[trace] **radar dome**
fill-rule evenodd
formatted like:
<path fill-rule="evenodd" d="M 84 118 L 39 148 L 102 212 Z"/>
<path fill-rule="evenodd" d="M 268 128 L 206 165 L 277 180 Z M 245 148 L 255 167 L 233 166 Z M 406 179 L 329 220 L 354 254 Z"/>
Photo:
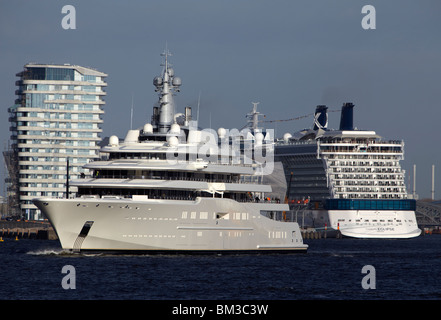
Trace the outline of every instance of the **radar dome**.
<path fill-rule="evenodd" d="M 173 134 L 179 134 L 180 132 L 180 125 L 175 123 L 173 124 L 172 124 L 169 132 Z"/>
<path fill-rule="evenodd" d="M 153 133 L 153 126 L 149 123 L 148 123 L 144 125 L 143 129 L 144 133 Z"/>
<path fill-rule="evenodd" d="M 219 138 L 223 139 L 225 137 L 226 133 L 226 129 L 224 128 L 219 128 L 218 130 L 218 134 Z"/>
<path fill-rule="evenodd" d="M 285 133 L 283 136 L 283 140 L 286 142 L 288 142 L 288 140 L 293 136 L 289 133 Z"/>
<path fill-rule="evenodd" d="M 172 147 L 176 147 L 177 146 L 179 142 L 177 137 L 173 136 L 171 137 L 170 137 L 166 140 L 168 140 L 168 144 Z"/>
<path fill-rule="evenodd" d="M 157 87 L 162 85 L 163 81 L 162 77 L 157 76 L 157 78 L 156 76 L 153 80 L 153 84 Z"/>
<path fill-rule="evenodd" d="M 181 78 L 177 77 L 174 77 L 172 82 L 173 86 L 180 86 L 182 85 L 182 81 Z"/>
<path fill-rule="evenodd" d="M 119 138 L 117 136 L 113 135 L 109 138 L 109 145 L 112 146 L 118 146 L 119 142 Z"/>

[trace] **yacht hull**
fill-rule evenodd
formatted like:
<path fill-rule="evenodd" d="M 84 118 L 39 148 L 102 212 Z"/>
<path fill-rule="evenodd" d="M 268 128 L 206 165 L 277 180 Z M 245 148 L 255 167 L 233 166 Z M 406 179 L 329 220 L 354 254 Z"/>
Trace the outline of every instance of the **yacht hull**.
<path fill-rule="evenodd" d="M 216 198 L 198 198 L 194 201 L 166 200 L 150 200 L 137 201 L 130 199 L 58 199 L 42 198 L 33 200 L 36 205 L 50 221 L 56 232 L 63 249 L 77 251 L 138 252 L 165 253 L 189 253 L 230 252 L 234 253 L 251 252 L 306 252 L 308 246 L 303 243 L 298 223 L 276 221 L 263 216 L 260 211 L 283 209 L 285 205 L 249 203 L 241 203 L 230 199 Z"/>

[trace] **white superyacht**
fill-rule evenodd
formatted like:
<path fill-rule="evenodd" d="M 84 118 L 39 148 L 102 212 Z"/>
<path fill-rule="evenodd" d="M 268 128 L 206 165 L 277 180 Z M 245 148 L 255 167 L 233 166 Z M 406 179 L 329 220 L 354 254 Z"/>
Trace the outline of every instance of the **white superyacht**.
<path fill-rule="evenodd" d="M 308 246 L 303 243 L 298 223 L 294 222 L 284 222 L 270 219 L 278 213 L 290 210 L 287 204 L 264 200 L 265 194 L 271 192 L 271 186 L 253 182 L 257 179 L 241 179 L 255 176 L 259 163 L 244 163 L 244 155 L 236 154 L 227 143 L 228 151 L 225 156 L 225 148 L 218 148 L 219 141 L 213 141 L 214 136 L 196 127 L 191 117 L 191 108 L 186 106 L 184 114 L 175 112 L 173 95 L 180 91 L 181 79 L 176 77 L 168 61 L 168 51 L 163 54 L 164 62 L 161 76 L 155 77 L 153 83 L 160 98 L 153 108 L 152 120 L 141 129 L 129 130 L 123 142 L 115 136 L 110 137 L 108 146 L 103 147 L 101 153 L 108 154 L 106 158 L 86 165 L 91 174 L 80 179 L 70 181 L 69 187 L 78 188 L 75 197 L 59 198 L 40 198 L 32 200 L 53 225 L 63 249 L 79 251 L 135 252 L 160 253 L 212 253 L 306 252 Z M 226 129 L 221 129 L 219 140 L 223 139 Z"/>
<path fill-rule="evenodd" d="M 399 164 L 404 157 L 404 141 L 384 140 L 372 130 L 358 130 L 353 127 L 353 103 L 346 103 L 342 106 L 340 127 L 338 131 L 327 129 L 327 107 L 322 105 L 316 108 L 313 129 L 302 130 L 292 135 L 288 133 L 275 144 L 275 160 L 283 162 L 286 178 L 289 184 L 288 191 L 292 210 L 290 215 L 295 216 L 307 225 L 317 228 L 339 231 L 345 236 L 357 238 L 411 238 L 419 236 L 421 231 L 418 227 L 415 213 L 416 201 L 408 196 L 405 185 L 405 173 Z"/>

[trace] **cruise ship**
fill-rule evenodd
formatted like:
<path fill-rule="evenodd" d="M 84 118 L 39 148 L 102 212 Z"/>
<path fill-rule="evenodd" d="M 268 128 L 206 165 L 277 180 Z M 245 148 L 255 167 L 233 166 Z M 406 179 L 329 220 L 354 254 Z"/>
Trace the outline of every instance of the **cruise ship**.
<path fill-rule="evenodd" d="M 167 50 L 163 55 L 162 74 L 154 78 L 153 83 L 159 98 L 154 106 L 151 121 L 141 128 L 129 131 L 123 141 L 116 136 L 110 136 L 109 144 L 100 150 L 106 156 L 85 165 L 91 174 L 69 182 L 68 186 L 77 190 L 66 198 L 40 198 L 32 200 L 53 225 L 63 249 L 79 252 L 85 252 L 180 253 L 231 253 L 306 252 L 308 247 L 303 241 L 298 223 L 281 221 L 273 218 L 289 210 L 288 204 L 274 201 L 263 201 L 265 194 L 272 191 L 271 186 L 256 182 L 262 180 L 252 178 L 259 174 L 262 163 L 254 162 L 232 146 L 227 130 L 220 128 L 217 135 L 209 130 L 200 130 L 191 114 L 191 107 L 186 107 L 184 113 L 175 113 L 174 95 L 180 91 L 181 79 L 175 75 L 168 58 L 170 54 Z"/>
<path fill-rule="evenodd" d="M 287 133 L 275 143 L 275 160 L 283 163 L 288 189 L 287 195 L 291 208 L 290 219 L 297 220 L 304 226 L 339 231 L 343 236 L 359 238 L 411 238 L 420 235 L 421 231 L 418 227 L 415 214 L 416 202 L 408 196 L 405 184 L 405 173 L 399 162 L 404 159 L 404 141 L 385 140 L 373 131 L 355 129 L 353 125 L 354 104 L 345 102 L 342 107 L 339 130 L 328 130 L 328 107 L 321 105 L 316 107 L 313 127 L 292 134 Z"/>

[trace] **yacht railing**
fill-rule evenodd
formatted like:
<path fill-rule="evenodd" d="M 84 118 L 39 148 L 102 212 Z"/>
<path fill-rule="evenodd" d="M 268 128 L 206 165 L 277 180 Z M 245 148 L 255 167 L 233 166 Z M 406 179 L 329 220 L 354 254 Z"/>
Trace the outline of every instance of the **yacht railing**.
<path fill-rule="evenodd" d="M 174 164 L 201 164 L 205 163 L 208 165 L 216 165 L 231 166 L 248 167 L 252 167 L 256 164 L 252 163 L 244 163 L 244 160 L 241 158 L 240 162 L 236 161 L 226 161 L 222 160 L 214 161 L 207 161 L 202 159 L 188 160 L 169 159 L 165 158 L 157 157 L 158 158 L 153 157 L 149 158 L 150 157 L 123 157 L 113 158 L 115 157 L 109 158 L 104 157 L 100 158 L 90 159 L 89 163 L 107 161 L 131 160 L 144 161 L 152 162 L 157 161 L 165 162 L 170 161 Z"/>
<path fill-rule="evenodd" d="M 389 144 L 396 145 L 402 145 L 404 141 L 400 140 L 371 140 L 367 141 L 363 140 L 357 140 L 353 139 L 355 140 L 338 140 L 336 141 L 332 140 L 326 141 L 328 140 L 318 140 L 320 141 L 320 145 L 328 145 L 345 144 L 349 144 L 353 145 L 358 144 L 366 144 L 370 146 L 373 145 L 385 145 Z M 309 140 L 299 141 L 295 140 L 293 141 L 289 140 L 291 141 L 278 141 L 274 144 L 279 145 L 316 145 L 317 141 L 315 140 Z"/>
<path fill-rule="evenodd" d="M 199 182 L 220 183 L 226 183 L 249 184 L 257 184 L 257 182 L 249 181 L 245 181 L 241 179 L 228 179 L 224 180 L 212 179 L 199 178 L 179 177 L 169 177 L 149 176 L 127 175 L 104 175 L 98 174 L 100 175 L 81 175 L 78 179 L 110 179 L 133 180 L 159 180 L 182 181 L 195 181 Z"/>

